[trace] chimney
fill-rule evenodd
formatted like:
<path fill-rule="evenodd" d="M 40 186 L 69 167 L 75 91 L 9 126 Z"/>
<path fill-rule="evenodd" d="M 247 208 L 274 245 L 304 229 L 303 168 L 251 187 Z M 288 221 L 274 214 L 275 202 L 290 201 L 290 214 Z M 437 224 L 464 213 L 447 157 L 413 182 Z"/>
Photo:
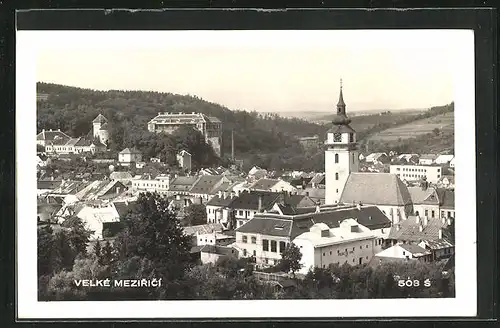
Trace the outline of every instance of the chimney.
<path fill-rule="evenodd" d="M 396 224 L 396 231 L 399 231 L 400 229 L 400 225 L 398 224 Z"/>
<path fill-rule="evenodd" d="M 223 192 L 222 191 L 218 191 L 218 197 L 222 199 L 223 195 Z"/>
<path fill-rule="evenodd" d="M 223 194 L 223 199 L 227 199 L 228 196 L 226 191 L 224 191 Z"/>
<path fill-rule="evenodd" d="M 45 132 L 45 129 L 42 129 L 42 132 Z"/>
<path fill-rule="evenodd" d="M 230 197 L 232 200 L 235 196 L 235 193 L 236 192 L 232 191 L 230 193 Z"/>
<path fill-rule="evenodd" d="M 116 187 L 116 194 L 119 194 L 121 190 L 121 188 L 120 187 Z"/>
<path fill-rule="evenodd" d="M 180 194 L 177 194 L 175 197 L 176 200 L 180 200 Z"/>
<path fill-rule="evenodd" d="M 439 229 L 438 235 L 438 239 L 442 239 L 443 238 L 442 233 L 442 229 Z"/>
<path fill-rule="evenodd" d="M 361 211 L 361 203 L 358 203 L 356 206 L 359 211 Z"/>
<path fill-rule="evenodd" d="M 316 211 L 314 212 L 319 213 L 320 213 L 320 206 L 318 203 L 316 206 Z"/>
<path fill-rule="evenodd" d="M 263 204 L 262 206 L 263 201 L 263 197 L 262 195 L 258 195 L 258 212 L 262 212 L 262 208 Z"/>

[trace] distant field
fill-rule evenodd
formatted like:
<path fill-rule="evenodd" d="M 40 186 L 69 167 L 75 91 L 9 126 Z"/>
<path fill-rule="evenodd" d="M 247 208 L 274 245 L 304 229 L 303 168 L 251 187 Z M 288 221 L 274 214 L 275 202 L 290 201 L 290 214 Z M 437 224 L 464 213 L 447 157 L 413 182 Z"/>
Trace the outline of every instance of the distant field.
<path fill-rule="evenodd" d="M 416 121 L 403 125 L 385 130 L 375 134 L 370 137 L 369 140 L 378 141 L 389 141 L 401 139 L 406 139 L 433 132 L 435 128 L 445 131 L 454 131 L 454 112 L 444 114 Z"/>

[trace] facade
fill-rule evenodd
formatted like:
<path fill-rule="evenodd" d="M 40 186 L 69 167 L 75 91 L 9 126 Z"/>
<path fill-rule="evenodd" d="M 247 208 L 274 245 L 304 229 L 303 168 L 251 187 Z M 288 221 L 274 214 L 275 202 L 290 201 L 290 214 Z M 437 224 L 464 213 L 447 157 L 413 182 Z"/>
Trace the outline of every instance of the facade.
<path fill-rule="evenodd" d="M 420 260 L 426 262 L 432 262 L 432 254 L 430 251 L 423 248 L 417 245 L 411 244 L 397 244 L 376 254 L 376 258 L 386 259 L 387 258 L 391 259 L 406 260 Z"/>
<path fill-rule="evenodd" d="M 177 157 L 177 162 L 180 168 L 184 170 L 185 171 L 191 171 L 192 167 L 191 161 L 191 157 L 192 157 L 190 153 L 184 150 L 183 150 L 177 154 L 176 159 Z"/>
<path fill-rule="evenodd" d="M 329 228 L 325 223 L 318 223 L 313 225 L 308 232 L 303 233 L 294 239 L 293 243 L 298 246 L 302 254 L 301 264 L 302 268 L 298 271 L 305 274 L 314 267 L 325 268 L 332 264 L 336 264 L 341 265 L 346 264 L 355 265 L 366 264 L 370 262 L 375 253 L 381 250 L 382 241 L 369 229 L 352 219 L 344 219 L 338 228 Z"/>
<path fill-rule="evenodd" d="M 431 183 L 437 183 L 442 176 L 443 172 L 443 167 L 440 165 L 390 165 L 390 173 L 398 175 L 401 180 L 412 181 L 420 181 L 424 177 L 426 177 L 426 180 Z"/>
<path fill-rule="evenodd" d="M 238 250 L 232 247 L 213 245 L 205 245 L 201 247 L 200 252 L 201 262 L 204 264 L 210 263 L 215 265 L 220 258 L 238 258 Z"/>
<path fill-rule="evenodd" d="M 325 204 L 338 204 L 348 178 L 351 172 L 357 172 L 359 168 L 359 154 L 356 137 L 356 132 L 348 125 L 351 121 L 346 114 L 346 106 L 343 97 L 342 87 L 341 85 L 339 99 L 337 106 L 337 113 L 333 120 L 333 127 L 327 133 L 327 139 L 325 143 L 326 148 L 325 153 L 325 177 L 326 181 Z"/>
<path fill-rule="evenodd" d="M 159 175 L 154 178 L 147 176 L 141 176 L 138 178 L 132 180 L 132 188 L 134 191 L 145 192 L 156 192 L 162 194 L 167 194 L 170 186 L 170 175 Z"/>
<path fill-rule="evenodd" d="M 133 163 L 141 162 L 142 160 L 142 155 L 140 151 L 134 148 L 126 148 L 120 152 L 118 156 L 118 160 L 120 164 L 124 166 L 128 166 L 132 164 Z"/>
<path fill-rule="evenodd" d="M 311 148 L 318 147 L 319 145 L 319 136 L 317 135 L 310 137 L 302 137 L 298 139 L 300 144 L 305 148 Z"/>
<path fill-rule="evenodd" d="M 436 159 L 437 159 L 438 155 L 434 154 L 424 154 L 420 156 L 419 161 L 419 165 L 430 165 L 434 164 Z"/>
<path fill-rule="evenodd" d="M 450 155 L 452 154 L 448 155 L 440 155 L 435 159 L 435 163 L 437 164 L 444 165 L 448 165 L 454 157 L 454 155 Z"/>
<path fill-rule="evenodd" d="M 171 113 L 165 112 L 159 114 L 148 122 L 148 131 L 158 133 L 166 133 L 170 134 L 182 126 L 189 126 L 201 132 L 204 136 L 207 143 L 210 144 L 219 157 L 221 154 L 222 126 L 221 121 L 215 117 L 209 117 L 204 114 L 192 112 L 193 113 Z"/>
<path fill-rule="evenodd" d="M 280 179 L 272 179 L 262 178 L 257 181 L 252 185 L 248 188 L 252 191 L 257 191 L 278 192 L 297 192 L 297 188 L 296 188 L 290 183 Z"/>

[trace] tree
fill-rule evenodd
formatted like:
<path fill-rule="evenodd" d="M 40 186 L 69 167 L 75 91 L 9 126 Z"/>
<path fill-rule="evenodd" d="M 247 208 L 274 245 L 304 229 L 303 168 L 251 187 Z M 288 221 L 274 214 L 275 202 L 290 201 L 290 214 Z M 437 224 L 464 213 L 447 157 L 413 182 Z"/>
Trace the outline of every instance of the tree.
<path fill-rule="evenodd" d="M 162 277 L 165 287 L 159 297 L 175 296 L 178 290 L 168 290 L 176 287 L 175 282 L 184 276 L 185 270 L 189 267 L 190 259 L 191 239 L 184 234 L 181 226 L 174 213 L 168 210 L 168 201 L 164 198 L 155 193 L 146 193 L 139 195 L 134 207 L 123 217 L 124 229 L 117 235 L 114 245 L 119 259 L 112 266 L 119 268 L 132 258 L 136 258 L 140 261 L 146 261 L 157 279 Z"/>
<path fill-rule="evenodd" d="M 202 204 L 193 204 L 188 207 L 187 207 L 185 211 L 185 215 L 183 219 L 183 225 L 185 226 L 189 226 L 206 224 L 207 222 L 206 206 Z"/>
<path fill-rule="evenodd" d="M 102 249 L 101 256 L 101 261 L 103 265 L 107 265 L 111 264 L 114 260 L 114 253 L 113 248 L 108 239 Z"/>
<path fill-rule="evenodd" d="M 100 242 L 101 241 L 97 240 L 93 248 L 94 254 L 97 258 L 100 258 L 101 256 L 101 247 Z"/>
<path fill-rule="evenodd" d="M 69 229 L 68 234 L 68 238 L 70 243 L 76 254 L 80 254 L 85 255 L 87 252 L 87 248 L 89 241 L 90 236 L 92 235 L 92 231 L 86 229 L 81 219 L 75 215 L 73 215 L 65 220 L 62 225 L 64 227 Z"/>
<path fill-rule="evenodd" d="M 302 255 L 299 248 L 293 243 L 289 243 L 282 254 L 282 258 L 279 262 L 279 266 L 281 271 L 294 273 L 299 270 L 302 266 L 300 262 L 302 258 Z"/>

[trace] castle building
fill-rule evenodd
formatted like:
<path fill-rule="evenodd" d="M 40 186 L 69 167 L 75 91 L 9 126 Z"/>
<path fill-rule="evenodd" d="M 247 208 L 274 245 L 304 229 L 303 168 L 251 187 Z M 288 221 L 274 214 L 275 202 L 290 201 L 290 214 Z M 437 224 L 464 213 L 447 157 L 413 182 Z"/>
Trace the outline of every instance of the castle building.
<path fill-rule="evenodd" d="M 109 140 L 108 121 L 102 114 L 99 114 L 93 121 L 92 123 L 93 127 L 92 134 L 94 138 L 99 138 L 99 141 L 106 145 L 108 140 Z"/>
<path fill-rule="evenodd" d="M 364 173 L 358 172 L 359 166 L 359 153 L 355 130 L 350 127 L 351 119 L 346 116 L 346 105 L 343 98 L 342 83 L 341 85 L 336 114 L 332 121 L 333 127 L 327 131 L 327 139 L 325 143 L 325 205 L 345 204 L 357 204 L 377 206 L 390 220 L 393 224 L 406 219 L 414 211 L 411 197 L 407 187 L 396 174 L 386 173 Z"/>
<path fill-rule="evenodd" d="M 206 116 L 205 114 L 192 112 L 193 113 L 172 113 L 164 112 L 159 114 L 148 122 L 148 131 L 158 133 L 162 132 L 170 134 L 182 126 L 189 126 L 201 132 L 204 136 L 207 143 L 211 145 L 217 155 L 221 155 L 222 123 L 218 118 Z"/>

